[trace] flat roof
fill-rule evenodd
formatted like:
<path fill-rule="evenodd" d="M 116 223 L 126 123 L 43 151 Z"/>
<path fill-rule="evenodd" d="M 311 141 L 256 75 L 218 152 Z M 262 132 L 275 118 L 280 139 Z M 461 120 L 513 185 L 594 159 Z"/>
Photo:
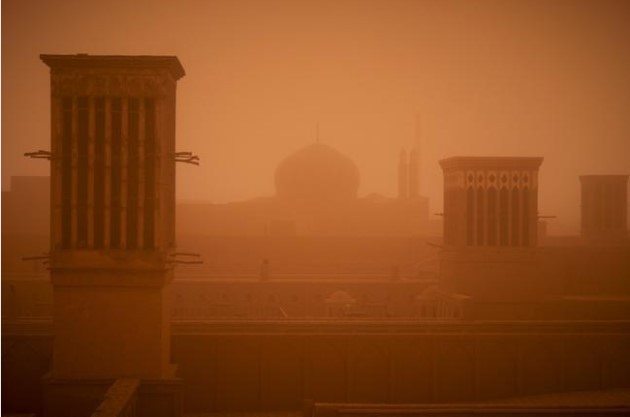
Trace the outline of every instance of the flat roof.
<path fill-rule="evenodd" d="M 128 55 L 93 55 L 85 54 L 63 55 L 57 55 L 41 54 L 40 59 L 52 69 L 69 68 L 94 69 L 95 68 L 117 68 L 168 69 L 176 80 L 180 79 L 185 75 L 185 71 L 177 56 Z"/>
<path fill-rule="evenodd" d="M 544 158 L 540 157 L 508 156 L 455 156 L 440 160 L 439 163 L 443 169 L 511 169 L 515 168 L 538 169 L 542 163 Z"/>
<path fill-rule="evenodd" d="M 580 181 L 585 182 L 583 181 L 592 182 L 621 182 L 625 183 L 628 179 L 629 175 L 625 174 L 590 174 L 586 175 L 580 175 L 579 177 Z"/>

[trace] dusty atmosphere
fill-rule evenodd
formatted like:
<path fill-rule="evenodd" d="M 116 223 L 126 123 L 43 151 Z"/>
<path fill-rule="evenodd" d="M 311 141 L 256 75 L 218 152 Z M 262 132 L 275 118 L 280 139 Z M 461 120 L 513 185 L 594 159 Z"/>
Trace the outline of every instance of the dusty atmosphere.
<path fill-rule="evenodd" d="M 39 104 L 48 91 L 47 69 L 39 63 L 39 53 L 177 55 L 188 72 L 178 85 L 177 120 L 178 150 L 190 150 L 203 157 L 200 168 L 178 170 L 177 199 L 229 202 L 274 194 L 273 170 L 284 157 L 316 140 L 318 123 L 320 140 L 352 158 L 361 172 L 360 194 L 396 195 L 396 163 L 399 151 L 421 142 L 421 189 L 430 199 L 431 212 L 442 211 L 441 174 L 437 160 L 454 155 L 509 155 L 542 156 L 540 214 L 559 216 L 548 225 L 551 234 L 575 234 L 579 231 L 578 174 L 626 174 L 630 169 L 630 124 L 626 113 L 630 105 L 630 5 L 623 1 L 265 1 L 10 1 L 2 2 L 2 190 L 8 189 L 11 175 L 47 175 L 45 164 L 34 164 L 22 156 L 24 152 L 49 148 L 49 103 Z"/>
<path fill-rule="evenodd" d="M 630 1 L 533 0 L 111 1 L 6 1 L 2 2 L 2 415 L 41 417 L 298 417 L 563 416 L 597 417 L 630 414 L 630 249 L 628 189 L 630 165 Z"/>

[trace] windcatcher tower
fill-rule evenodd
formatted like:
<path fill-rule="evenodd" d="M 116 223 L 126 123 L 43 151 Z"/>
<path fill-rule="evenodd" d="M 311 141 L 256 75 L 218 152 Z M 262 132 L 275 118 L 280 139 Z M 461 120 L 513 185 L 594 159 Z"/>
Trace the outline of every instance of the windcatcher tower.
<path fill-rule="evenodd" d="M 81 55 L 42 55 L 41 59 L 51 70 L 51 121 L 52 125 L 51 194 L 51 254 L 50 266 L 54 295 L 54 341 L 52 367 L 45 384 L 45 415 L 89 415 L 100 400 L 100 395 L 115 378 L 130 377 L 141 380 L 138 408 L 139 415 L 178 415 L 178 385 L 174 367 L 170 362 L 170 340 L 168 290 L 173 274 L 169 253 L 175 247 L 175 107 L 176 83 L 185 73 L 177 57 L 145 56 L 93 56 Z"/>
<path fill-rule="evenodd" d="M 444 173 L 444 249 L 442 253 L 442 270 L 444 282 L 455 291 L 490 300 L 508 299 L 512 297 L 521 297 L 536 291 L 534 272 L 535 254 L 533 250 L 537 245 L 537 227 L 538 171 L 543 159 L 539 157 L 453 157 L 439 161 Z"/>
<path fill-rule="evenodd" d="M 581 188 L 581 235 L 589 244 L 618 244 L 626 242 L 628 237 L 627 224 L 627 189 L 628 175 L 587 175 L 580 176 Z"/>

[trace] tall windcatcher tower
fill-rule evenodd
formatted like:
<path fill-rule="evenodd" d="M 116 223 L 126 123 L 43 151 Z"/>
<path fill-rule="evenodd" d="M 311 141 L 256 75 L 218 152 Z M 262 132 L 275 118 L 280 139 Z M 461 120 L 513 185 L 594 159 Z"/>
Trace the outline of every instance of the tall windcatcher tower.
<path fill-rule="evenodd" d="M 173 275 L 169 254 L 175 247 L 175 111 L 176 83 L 186 73 L 176 57 L 152 56 L 94 56 L 80 55 L 41 55 L 42 61 L 51 68 L 51 255 L 50 266 L 54 295 L 54 326 L 55 336 L 52 366 L 46 385 L 46 415 L 87 415 L 93 410 L 89 395 L 84 395 L 87 386 L 107 386 L 113 379 L 123 376 L 139 378 L 145 390 L 158 389 L 161 405 L 158 415 L 175 415 L 178 411 L 174 366 L 170 364 L 170 338 L 168 298 L 167 291 Z M 151 409 L 151 401 L 140 398 L 139 413 Z"/>

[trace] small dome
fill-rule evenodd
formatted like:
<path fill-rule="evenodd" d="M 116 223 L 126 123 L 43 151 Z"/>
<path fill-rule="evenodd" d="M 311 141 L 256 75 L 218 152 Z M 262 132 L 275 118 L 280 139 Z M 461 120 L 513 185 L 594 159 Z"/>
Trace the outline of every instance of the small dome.
<path fill-rule="evenodd" d="M 359 182 L 359 171 L 351 159 L 327 145 L 316 143 L 299 150 L 285 158 L 278 166 L 275 173 L 275 183 L 277 197 L 294 200 L 334 200 L 356 198 Z"/>

